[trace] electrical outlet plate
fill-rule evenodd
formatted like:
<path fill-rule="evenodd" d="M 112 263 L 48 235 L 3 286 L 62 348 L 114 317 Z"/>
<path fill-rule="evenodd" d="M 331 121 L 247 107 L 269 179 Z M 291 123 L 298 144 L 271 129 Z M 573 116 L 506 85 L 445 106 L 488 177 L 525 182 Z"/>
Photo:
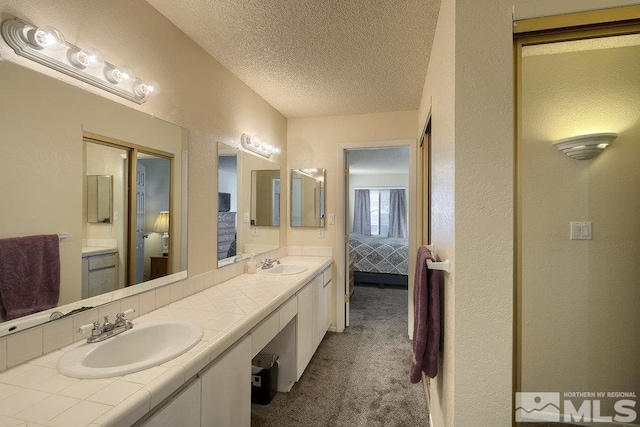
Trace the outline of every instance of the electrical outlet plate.
<path fill-rule="evenodd" d="M 570 222 L 570 240 L 592 240 L 592 231 L 591 222 Z"/>

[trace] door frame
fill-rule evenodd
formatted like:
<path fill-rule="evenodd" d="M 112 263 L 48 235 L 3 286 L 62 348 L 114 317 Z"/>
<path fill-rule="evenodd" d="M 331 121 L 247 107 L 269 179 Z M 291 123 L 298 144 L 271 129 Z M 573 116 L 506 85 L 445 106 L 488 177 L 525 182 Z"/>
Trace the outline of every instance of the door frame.
<path fill-rule="evenodd" d="M 413 321 L 413 278 L 415 270 L 415 259 L 417 251 L 417 209 L 418 204 L 417 181 L 416 177 L 419 157 L 417 153 L 417 139 L 401 139 L 399 140 L 388 140 L 338 143 L 337 152 L 337 166 L 341 177 L 340 184 L 336 185 L 336 211 L 335 215 L 336 223 L 335 232 L 336 244 L 335 248 L 336 274 L 336 319 L 336 332 L 343 332 L 345 328 L 348 301 L 345 296 L 348 295 L 347 260 L 346 222 L 347 209 L 344 203 L 347 191 L 344 176 L 346 169 L 345 159 L 347 150 L 354 149 L 388 148 L 405 146 L 409 148 L 409 182 L 408 191 L 409 195 L 408 220 L 409 234 L 408 238 L 409 248 L 408 295 L 408 335 L 412 337 Z"/>
<path fill-rule="evenodd" d="M 522 47 L 530 45 L 619 35 L 640 33 L 640 5 L 575 13 L 571 14 L 519 20 L 514 22 L 514 43 L 513 47 L 514 63 L 514 154 L 514 248 L 513 313 L 513 394 L 521 390 L 522 384 L 522 309 L 522 270 L 522 164 L 523 160 L 522 149 L 524 118 L 522 112 Z M 522 425 L 515 421 L 515 399 L 512 399 L 512 426 Z"/>
<path fill-rule="evenodd" d="M 135 179 L 137 171 L 137 165 L 138 153 L 145 154 L 149 154 L 157 157 L 166 158 L 169 162 L 169 210 L 173 211 L 174 204 L 172 187 L 174 182 L 175 167 L 174 162 L 175 159 L 172 153 L 157 149 L 136 144 L 87 131 L 83 131 L 83 141 L 110 146 L 127 151 L 127 189 L 125 197 L 127 198 L 127 220 L 126 233 L 125 282 L 124 286 L 127 287 L 136 284 L 136 269 L 135 248 L 136 244 L 135 233 L 136 216 L 131 213 L 137 211 L 137 204 L 135 190 Z M 171 274 L 173 240 L 172 223 L 170 220 L 169 225 L 169 247 L 170 249 L 168 258 L 169 274 Z"/>

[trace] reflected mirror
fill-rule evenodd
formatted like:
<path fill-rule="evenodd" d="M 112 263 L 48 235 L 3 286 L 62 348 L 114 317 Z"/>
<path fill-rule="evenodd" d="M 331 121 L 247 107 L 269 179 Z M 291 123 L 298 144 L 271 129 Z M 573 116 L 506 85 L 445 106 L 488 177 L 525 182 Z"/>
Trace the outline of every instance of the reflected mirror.
<path fill-rule="evenodd" d="M 0 180 L 13 184 L 2 191 L 3 208 L 0 212 L 0 238 L 5 243 L 17 237 L 59 234 L 59 263 L 60 277 L 57 303 L 44 312 L 16 320 L 0 323 L 0 337 L 10 330 L 23 330 L 23 325 L 33 325 L 49 320 L 49 313 L 55 310 L 64 314 L 84 306 L 95 306 L 153 287 L 155 282 L 135 286 L 136 250 L 136 236 L 127 232 L 140 224 L 142 281 L 152 279 L 153 257 L 160 256 L 162 275 L 186 271 L 186 164 L 188 134 L 186 130 L 74 86 L 6 61 L 0 61 L 0 127 L 3 133 L 3 154 L 0 158 Z M 139 199 L 134 179 L 146 165 L 147 200 Z M 0 283 L 0 300 L 17 299 L 15 283 Z M 158 216 L 164 211 L 171 213 L 169 225 L 155 227 Z M 168 257 L 163 257 L 163 242 L 167 233 Z M 37 311 L 35 307 L 24 306 L 25 314 Z"/>
<path fill-rule="evenodd" d="M 280 177 L 279 170 L 251 170 L 251 225 L 256 226 L 280 227 Z"/>
<path fill-rule="evenodd" d="M 271 217 L 279 224 L 280 195 L 279 190 L 280 166 L 264 158 L 218 142 L 218 212 L 217 216 L 218 228 L 218 247 L 217 254 L 219 267 L 231 264 L 251 254 L 258 254 L 279 248 L 280 231 L 278 226 L 265 226 L 252 222 L 252 189 L 254 185 L 262 187 L 263 183 L 252 180 L 253 171 L 263 171 L 272 175 L 268 181 L 277 179 L 278 190 L 273 192 L 269 203 L 276 203 L 277 209 L 272 209 Z"/>
<path fill-rule="evenodd" d="M 291 171 L 291 227 L 315 227 L 319 228 L 324 227 L 325 209 L 325 169 L 296 169 Z"/>
<path fill-rule="evenodd" d="M 110 175 L 87 175 L 87 222 L 92 223 L 112 223 L 112 189 L 113 177 Z"/>

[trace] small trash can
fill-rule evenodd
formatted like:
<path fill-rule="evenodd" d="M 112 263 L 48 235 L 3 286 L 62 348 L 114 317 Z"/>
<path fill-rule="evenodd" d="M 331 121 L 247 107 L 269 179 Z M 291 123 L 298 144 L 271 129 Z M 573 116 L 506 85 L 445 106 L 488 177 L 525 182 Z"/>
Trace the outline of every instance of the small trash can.
<path fill-rule="evenodd" d="M 269 404 L 277 392 L 278 372 L 278 356 L 273 354 L 259 354 L 252 359 L 252 378 L 251 399 L 252 403 L 263 405 Z"/>

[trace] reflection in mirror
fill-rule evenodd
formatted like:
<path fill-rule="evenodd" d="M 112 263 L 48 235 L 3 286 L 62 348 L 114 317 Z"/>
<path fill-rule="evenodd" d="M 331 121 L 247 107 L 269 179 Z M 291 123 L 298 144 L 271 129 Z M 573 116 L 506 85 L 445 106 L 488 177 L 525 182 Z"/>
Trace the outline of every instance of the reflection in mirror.
<path fill-rule="evenodd" d="M 110 175 L 87 175 L 87 222 L 92 223 L 112 223 L 112 187 L 113 177 Z"/>
<path fill-rule="evenodd" d="M 83 307 L 100 305 L 184 277 L 183 273 L 135 286 L 129 275 L 132 269 L 127 263 L 127 253 L 134 253 L 132 240 L 126 231 L 139 213 L 129 214 L 140 206 L 126 191 L 136 169 L 127 163 L 134 153 L 145 153 L 137 163 L 164 163 L 161 181 L 148 182 L 147 194 L 162 192 L 164 199 L 148 200 L 143 218 L 145 242 L 143 278 L 151 279 L 152 257 L 163 253 L 162 240 L 164 232 L 154 232 L 155 221 L 160 211 L 170 211 L 171 217 L 168 234 L 171 246 L 164 274 L 177 273 L 186 269 L 186 204 L 185 200 L 186 182 L 182 159 L 187 155 L 188 137 L 186 130 L 55 79 L 6 61 L 0 61 L 0 127 L 3 133 L 3 154 L 0 158 L 0 180 L 12 183 L 11 188 L 2 191 L 3 208 L 0 212 L 0 239 L 5 242 L 16 237 L 59 234 L 65 236 L 57 245 L 60 275 L 58 307 L 0 324 L 0 336 L 49 320 L 51 312 L 56 311 L 66 314 Z M 111 175 L 111 208 L 98 207 L 98 193 L 89 188 L 105 187 L 106 179 L 94 185 L 92 175 Z M 20 297 L 10 283 L 0 283 L 0 300 Z M 25 314 L 37 312 L 38 307 L 24 307 Z M 99 144 L 94 141 L 98 135 L 102 138 Z M 94 211 L 96 222 L 88 214 Z"/>
<path fill-rule="evenodd" d="M 258 254 L 279 248 L 279 227 L 270 226 L 266 227 L 251 225 L 251 219 L 252 171 L 267 171 L 275 175 L 279 181 L 280 169 L 279 165 L 259 156 L 234 148 L 222 143 L 218 143 L 218 158 L 219 162 L 218 173 L 218 267 L 224 267 L 252 254 Z M 278 214 L 274 215 L 276 220 L 279 224 L 279 214 L 280 198 L 278 189 L 278 194 L 274 195 L 270 203 L 277 197 Z"/>
<path fill-rule="evenodd" d="M 251 225 L 256 226 L 264 226 L 279 227 L 280 223 L 280 177 L 279 170 L 251 170 Z"/>
<path fill-rule="evenodd" d="M 291 227 L 324 227 L 325 207 L 325 169 L 297 169 L 291 171 Z"/>

